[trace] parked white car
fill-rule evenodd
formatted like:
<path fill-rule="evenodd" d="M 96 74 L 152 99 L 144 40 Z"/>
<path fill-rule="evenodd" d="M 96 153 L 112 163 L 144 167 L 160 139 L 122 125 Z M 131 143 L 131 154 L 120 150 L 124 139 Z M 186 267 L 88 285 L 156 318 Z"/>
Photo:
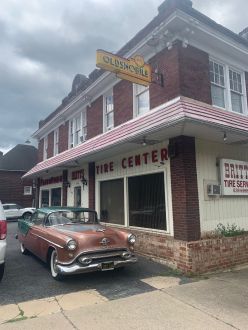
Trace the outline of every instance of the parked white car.
<path fill-rule="evenodd" d="M 34 208 L 24 208 L 17 204 L 11 203 L 7 203 L 9 204 L 3 204 L 4 214 L 5 212 L 6 219 L 21 218 L 28 219 L 33 214 L 36 209 Z"/>
<path fill-rule="evenodd" d="M 7 228 L 7 224 L 6 219 L 2 205 L 1 200 L 0 203 L 0 280 L 1 282 L 4 273 L 5 261 L 6 244 Z"/>

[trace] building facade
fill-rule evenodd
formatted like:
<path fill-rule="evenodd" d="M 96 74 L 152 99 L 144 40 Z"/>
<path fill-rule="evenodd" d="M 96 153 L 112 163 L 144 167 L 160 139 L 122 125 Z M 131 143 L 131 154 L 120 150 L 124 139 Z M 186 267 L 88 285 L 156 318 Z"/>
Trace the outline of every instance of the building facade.
<path fill-rule="evenodd" d="M 152 84 L 144 86 L 120 79 L 113 73 L 97 69 L 87 77 L 77 74 L 72 85 L 72 90 L 59 107 L 44 120 L 40 122 L 38 130 L 33 135 L 39 142 L 39 163 L 24 176 L 37 181 L 39 205 L 79 205 L 96 209 L 102 221 L 111 226 L 131 229 L 138 237 L 138 251 L 163 259 L 183 270 L 199 270 L 197 264 L 192 265 L 192 250 L 206 234 L 216 229 L 218 224 L 234 224 L 248 230 L 247 214 L 248 174 L 248 95 L 248 49 L 247 28 L 238 35 L 223 27 L 193 8 L 190 0 L 165 0 L 158 9 L 158 15 L 116 54 L 129 59 L 139 53 L 151 65 L 153 73 Z M 206 270 L 215 269 L 213 265 Z"/>
<path fill-rule="evenodd" d="M 33 179 L 28 178 L 23 180 L 22 177 L 32 168 L 36 165 L 37 161 L 37 149 L 33 146 L 25 144 L 18 144 L 12 149 L 4 155 L 0 152 L 0 200 L 4 203 L 13 203 L 18 204 L 23 207 L 30 207 L 35 205 L 35 196 L 36 188 L 33 183 Z"/>

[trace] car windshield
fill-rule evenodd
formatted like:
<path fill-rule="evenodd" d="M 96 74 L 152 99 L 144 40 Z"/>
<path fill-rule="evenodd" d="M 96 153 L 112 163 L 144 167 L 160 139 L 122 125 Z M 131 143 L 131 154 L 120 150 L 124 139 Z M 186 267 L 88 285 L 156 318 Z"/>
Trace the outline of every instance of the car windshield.
<path fill-rule="evenodd" d="M 64 225 L 77 224 L 94 224 L 98 223 L 97 216 L 96 212 L 92 211 L 82 211 L 64 210 L 60 210 L 50 214 L 47 219 L 46 224 L 48 226 Z"/>

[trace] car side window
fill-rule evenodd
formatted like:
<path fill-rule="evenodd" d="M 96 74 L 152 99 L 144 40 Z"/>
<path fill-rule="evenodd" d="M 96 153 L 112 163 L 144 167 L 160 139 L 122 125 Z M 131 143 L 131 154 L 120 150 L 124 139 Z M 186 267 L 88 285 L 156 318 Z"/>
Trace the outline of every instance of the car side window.
<path fill-rule="evenodd" d="M 35 212 L 32 216 L 30 220 L 33 224 L 38 225 L 44 224 L 43 223 L 45 216 L 45 214 L 41 212 L 37 211 L 38 212 Z"/>
<path fill-rule="evenodd" d="M 10 209 L 9 208 L 9 205 L 3 205 L 3 209 L 6 210 Z"/>

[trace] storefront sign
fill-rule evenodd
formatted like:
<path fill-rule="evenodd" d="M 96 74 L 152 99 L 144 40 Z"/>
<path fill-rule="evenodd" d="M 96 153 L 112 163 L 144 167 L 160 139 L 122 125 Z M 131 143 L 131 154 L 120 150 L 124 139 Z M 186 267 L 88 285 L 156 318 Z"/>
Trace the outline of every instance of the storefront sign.
<path fill-rule="evenodd" d="M 127 59 L 120 57 L 108 52 L 101 50 L 97 50 L 96 62 L 96 66 L 109 71 L 116 73 L 117 77 L 136 83 L 143 85 L 148 86 L 152 80 L 151 67 L 149 64 L 144 63 L 143 56 L 137 55 L 133 58 Z"/>
<path fill-rule="evenodd" d="M 84 169 L 80 169 L 82 170 L 73 171 L 71 175 L 71 179 L 73 180 L 82 179 L 84 176 Z"/>
<path fill-rule="evenodd" d="M 225 195 L 238 195 L 242 196 L 248 195 L 248 162 L 226 159 L 221 159 L 220 162 L 220 170 L 221 178 L 222 194 Z"/>
<path fill-rule="evenodd" d="M 152 163 L 156 163 L 163 162 L 168 160 L 168 152 L 167 148 L 163 148 L 159 149 L 155 149 L 149 152 L 145 152 L 138 154 L 132 155 L 127 157 L 123 157 L 120 162 L 120 164 L 121 168 L 125 170 L 125 169 L 142 166 L 142 165 L 146 165 Z M 96 166 L 96 174 L 104 174 L 108 173 L 116 171 L 115 170 L 115 165 L 114 161 L 110 160 L 110 161 Z"/>
<path fill-rule="evenodd" d="M 62 181 L 62 176 L 57 176 L 55 177 L 51 177 L 47 179 L 41 179 L 40 182 L 40 186 L 48 185 L 52 184 L 61 183 Z"/>

